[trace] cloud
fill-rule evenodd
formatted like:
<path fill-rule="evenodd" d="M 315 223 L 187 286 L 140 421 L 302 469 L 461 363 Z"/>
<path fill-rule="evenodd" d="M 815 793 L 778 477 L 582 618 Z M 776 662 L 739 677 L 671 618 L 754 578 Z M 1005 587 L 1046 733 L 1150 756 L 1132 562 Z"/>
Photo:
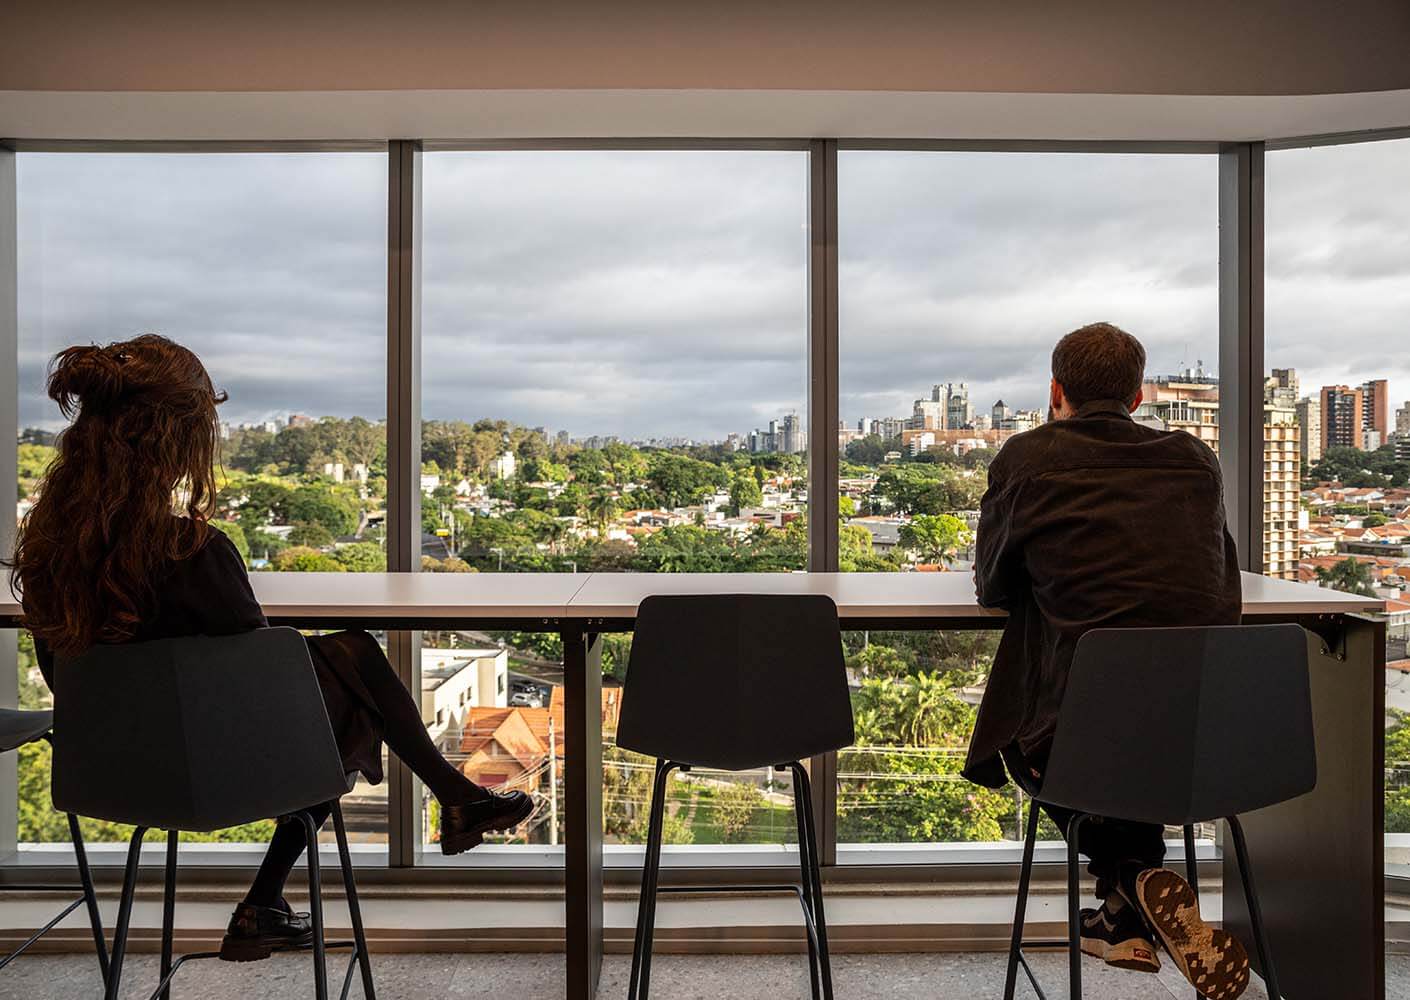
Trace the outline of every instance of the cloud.
<path fill-rule="evenodd" d="M 806 406 L 807 157 L 791 151 L 429 152 L 423 156 L 423 413 L 434 418 L 496 417 L 588 435 L 724 437 Z M 936 382 L 967 381 L 975 405 L 1044 406 L 1050 347 L 1066 330 L 1107 318 L 1143 339 L 1153 374 L 1217 360 L 1217 165 L 1215 156 L 844 151 L 839 155 L 841 403 L 843 417 L 901 415 Z M 21 422 L 58 420 L 42 396 L 43 362 L 61 347 L 157 329 L 194 348 L 230 395 L 226 418 L 247 421 L 290 411 L 379 417 L 385 413 L 385 158 L 377 154 L 19 154 Z M 1268 361 L 1298 366 L 1305 385 L 1408 375 L 1387 345 L 1404 334 L 1410 311 L 1410 141 L 1268 153 Z"/>

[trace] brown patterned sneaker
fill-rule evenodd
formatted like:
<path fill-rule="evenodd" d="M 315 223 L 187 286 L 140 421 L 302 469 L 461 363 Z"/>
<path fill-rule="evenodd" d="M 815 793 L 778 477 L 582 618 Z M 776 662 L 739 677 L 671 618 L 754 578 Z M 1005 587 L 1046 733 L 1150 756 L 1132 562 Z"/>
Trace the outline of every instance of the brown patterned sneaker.
<path fill-rule="evenodd" d="M 1082 909 L 1080 916 L 1080 946 L 1083 953 L 1101 959 L 1109 965 L 1123 969 L 1156 974 L 1160 968 L 1156 947 L 1142 921 L 1133 908 L 1118 893 L 1112 893 L 1100 909 Z"/>
<path fill-rule="evenodd" d="M 1170 869 L 1156 868 L 1143 871 L 1136 880 L 1137 906 L 1181 972 L 1206 1000 L 1233 1000 L 1241 995 L 1247 986 L 1250 978 L 1249 962 L 1242 943 L 1226 931 L 1209 926 L 1201 918 L 1196 894 L 1184 879 Z"/>

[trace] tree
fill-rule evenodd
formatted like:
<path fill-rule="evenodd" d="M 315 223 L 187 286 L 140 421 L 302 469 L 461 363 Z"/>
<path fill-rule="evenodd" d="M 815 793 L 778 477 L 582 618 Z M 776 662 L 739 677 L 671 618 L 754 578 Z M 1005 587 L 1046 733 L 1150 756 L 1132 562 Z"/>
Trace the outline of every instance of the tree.
<path fill-rule="evenodd" d="M 733 512 L 737 517 L 744 508 L 756 508 L 762 505 L 763 497 L 761 488 L 751 470 L 741 470 L 734 474 L 730 491 L 730 501 Z"/>
<path fill-rule="evenodd" d="M 900 513 L 915 514 L 938 514 L 977 509 L 987 482 L 987 476 L 980 470 L 964 470 L 945 465 L 913 463 L 888 469 L 881 474 L 873 490 L 873 496 L 880 499 Z"/>
<path fill-rule="evenodd" d="M 956 556 L 960 549 L 967 547 L 971 543 L 973 534 L 964 522 L 955 516 L 947 514 L 930 515 L 922 514 L 914 517 L 911 522 L 902 527 L 899 536 L 899 541 L 902 548 L 916 553 L 922 563 L 942 564 Z"/>
<path fill-rule="evenodd" d="M 332 545 L 334 540 L 333 536 L 329 530 L 322 524 L 314 522 L 297 522 L 289 532 L 286 539 L 290 545 L 322 549 Z"/>
<path fill-rule="evenodd" d="M 629 843 L 635 835 L 639 821 L 647 812 L 653 781 L 653 763 L 651 758 L 613 746 L 606 746 L 603 751 L 603 812 L 604 834 Z"/>
<path fill-rule="evenodd" d="M 1316 572 L 1319 585 L 1347 593 L 1370 597 L 1375 597 L 1372 575 L 1367 565 L 1353 558 L 1347 558 L 1329 568 L 1317 567 Z"/>
<path fill-rule="evenodd" d="M 606 539 L 608 526 L 618 515 L 617 503 L 612 494 L 604 490 L 599 490 L 590 496 L 587 501 L 587 512 L 595 523 L 599 539 Z"/>
<path fill-rule="evenodd" d="M 961 777 L 967 739 L 972 730 L 975 711 L 949 684 L 948 675 L 924 672 L 901 682 L 873 678 L 865 680 L 854 698 L 856 746 L 839 754 L 839 837 L 858 842 L 977 841 L 1000 839 L 1014 812 L 1013 798 L 1004 792 L 974 786 Z"/>
<path fill-rule="evenodd" d="M 877 466 L 883 462 L 886 451 L 885 443 L 877 434 L 869 434 L 864 437 L 848 442 L 845 449 L 845 458 L 849 461 L 866 466 Z"/>
<path fill-rule="evenodd" d="M 35 492 L 39 481 L 45 473 L 55 454 L 55 449 L 48 445 L 23 443 L 19 445 L 17 450 L 18 466 L 18 499 L 22 499 Z"/>
<path fill-rule="evenodd" d="M 304 546 L 292 546 L 277 553 L 271 560 L 271 568 L 278 571 L 293 572 L 346 572 L 346 567 L 331 556 L 312 548 Z"/>
<path fill-rule="evenodd" d="M 848 665 L 858 675 L 863 678 L 884 678 L 892 680 L 902 680 L 910 674 L 914 665 L 914 659 L 904 651 L 878 643 L 871 643 L 848 659 Z"/>
<path fill-rule="evenodd" d="M 250 561 L 251 553 L 249 544 L 243 528 L 239 523 L 220 520 L 211 520 L 210 526 L 225 535 L 232 543 L 248 567 Z"/>
<path fill-rule="evenodd" d="M 294 490 L 284 503 L 282 513 L 286 523 L 315 523 L 323 526 L 333 536 L 350 534 L 357 528 L 358 516 L 355 506 L 345 497 L 330 491 L 327 487 L 305 486 Z"/>
<path fill-rule="evenodd" d="M 423 572 L 476 572 L 476 569 L 463 560 L 455 556 L 450 556 L 442 561 L 430 556 L 424 555 L 421 558 L 421 568 Z"/>
<path fill-rule="evenodd" d="M 737 842 L 748 829 L 757 808 L 764 804 L 764 798 L 758 787 L 748 781 L 726 781 L 716 788 L 712 800 L 714 820 L 724 842 Z"/>
<path fill-rule="evenodd" d="M 370 542 L 358 542 L 340 546 L 332 553 L 333 558 L 349 572 L 384 572 L 387 567 L 386 551 L 378 544 Z"/>
<path fill-rule="evenodd" d="M 726 488 L 730 485 L 732 478 L 727 470 L 720 466 L 671 452 L 653 452 L 649 458 L 645 481 L 662 499 L 663 505 L 668 508 L 684 507 L 697 503 L 712 490 Z"/>

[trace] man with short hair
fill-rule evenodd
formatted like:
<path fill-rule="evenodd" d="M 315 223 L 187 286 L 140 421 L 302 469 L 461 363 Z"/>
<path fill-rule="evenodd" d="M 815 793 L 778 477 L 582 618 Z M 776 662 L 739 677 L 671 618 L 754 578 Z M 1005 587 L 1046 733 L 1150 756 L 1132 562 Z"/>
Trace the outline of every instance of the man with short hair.
<path fill-rule="evenodd" d="M 1010 613 L 981 704 L 964 774 L 971 780 L 997 789 L 1005 783 L 1005 764 L 1016 783 L 1034 792 L 1041 784 L 1076 643 L 1082 634 L 1093 628 L 1222 625 L 1240 622 L 1241 596 L 1236 550 L 1225 523 L 1220 467 L 1211 449 L 1191 435 L 1144 427 L 1129 416 L 1140 403 L 1146 352 L 1134 337 L 1110 323 L 1094 323 L 1064 336 L 1053 351 L 1049 423 L 1009 439 L 992 463 L 978 531 L 975 573 L 978 601 Z M 1097 818 L 1083 825 L 1078 849 L 1088 857 L 1102 907 L 1082 912 L 1082 950 L 1117 966 L 1155 972 L 1160 966 L 1152 939 L 1159 939 L 1181 970 L 1210 1000 L 1232 1000 L 1248 985 L 1248 960 L 1236 938 L 1201 921 L 1196 897 L 1181 877 L 1162 867 L 1166 847 L 1160 826 Z M 1066 830 L 1070 812 L 1049 808 L 1060 830 Z"/>

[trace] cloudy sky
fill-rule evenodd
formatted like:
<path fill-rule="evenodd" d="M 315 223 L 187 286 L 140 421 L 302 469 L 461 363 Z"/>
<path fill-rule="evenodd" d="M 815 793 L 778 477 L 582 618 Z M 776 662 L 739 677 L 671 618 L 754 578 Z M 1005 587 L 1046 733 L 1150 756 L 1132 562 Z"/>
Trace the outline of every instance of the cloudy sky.
<path fill-rule="evenodd" d="M 563 152 L 429 153 L 424 156 L 423 407 L 427 418 L 500 418 L 588 435 L 722 437 L 803 407 L 806 390 L 806 156 L 795 152 Z M 1152 374 L 1217 362 L 1217 167 L 1213 156 L 854 152 L 840 154 L 841 406 L 843 417 L 902 415 L 936 382 L 967 381 L 974 405 L 1044 406 L 1050 346 L 1065 330 L 1098 318 L 1122 324 L 1146 343 Z M 58 414 L 42 395 L 44 361 L 61 347 L 158 330 L 194 348 L 231 397 L 225 417 L 240 423 L 293 412 L 380 417 L 385 413 L 385 159 L 377 154 L 19 155 L 21 423 L 55 423 Z M 1410 329 L 1410 141 L 1268 154 L 1268 364 L 1297 366 L 1304 387 L 1389 376 L 1393 400 L 1410 391 L 1410 353 L 1395 349 Z"/>

